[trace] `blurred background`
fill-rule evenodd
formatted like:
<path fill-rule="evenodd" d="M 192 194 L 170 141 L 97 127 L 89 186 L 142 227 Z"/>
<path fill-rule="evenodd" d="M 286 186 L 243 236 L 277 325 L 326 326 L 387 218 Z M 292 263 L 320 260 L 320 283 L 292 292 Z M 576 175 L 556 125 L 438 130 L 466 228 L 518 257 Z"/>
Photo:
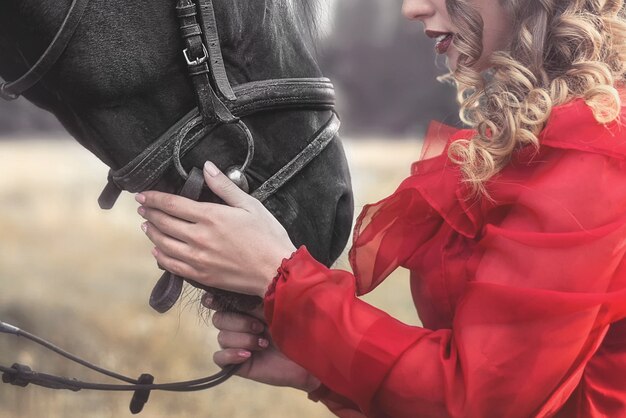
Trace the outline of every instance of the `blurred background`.
<path fill-rule="evenodd" d="M 132 376 L 148 371 L 162 381 L 196 378 L 217 371 L 210 358 L 216 348 L 214 328 L 199 314 L 194 294 L 167 315 L 159 316 L 148 307 L 147 298 L 159 273 L 149 252 L 151 247 L 139 228 L 140 222 L 132 196 L 125 193 L 112 212 L 99 211 L 96 200 L 106 178 L 107 168 L 70 138 L 54 118 L 21 99 L 14 102 L 0 101 L 0 319 L 38 334 L 94 362 Z M 328 0 L 332 17 L 319 52 L 323 73 L 334 81 L 343 123 L 342 135 L 353 177 L 357 213 L 365 203 L 375 201 L 391 193 L 408 172 L 409 164 L 420 156 L 420 139 L 429 121 L 435 119 L 451 124 L 458 124 L 453 88 L 434 81 L 436 76 L 445 73 L 444 61 L 436 61 L 433 42 L 423 36 L 421 24 L 405 21 L 400 13 L 400 0 Z M 236 378 L 210 391 L 190 394 L 153 393 L 143 413 L 143 417 L 331 417 L 323 406 L 307 400 L 306 395 L 290 389 L 266 387 Z M 64 393 L 33 387 L 23 389 L 0 384 L 0 417 L 127 417 L 130 394 L 103 394 L 94 392 Z M 25 363 L 38 370 L 95 381 L 99 378 L 15 337 L 0 337 L 0 364 Z M 397 272 L 367 300 L 409 324 L 419 324 L 409 296 L 406 272 Z M 335 267 L 349 269 L 345 255 Z"/>

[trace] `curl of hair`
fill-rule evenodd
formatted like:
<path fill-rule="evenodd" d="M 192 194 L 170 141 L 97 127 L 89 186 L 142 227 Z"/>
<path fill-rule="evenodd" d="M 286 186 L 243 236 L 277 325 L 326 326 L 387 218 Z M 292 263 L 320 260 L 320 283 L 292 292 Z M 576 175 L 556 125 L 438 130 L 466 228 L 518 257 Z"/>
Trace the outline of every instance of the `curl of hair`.
<path fill-rule="evenodd" d="M 486 194 L 485 183 L 506 166 L 514 152 L 521 147 L 529 145 L 539 148 L 538 136 L 549 118 L 552 108 L 577 98 L 583 98 L 593 111 L 598 123 L 608 123 L 618 118 L 622 106 L 616 86 L 624 85 L 626 69 L 626 26 L 624 0 L 497 0 L 506 8 L 513 21 L 512 37 L 508 49 L 492 53 L 485 72 L 475 68 L 483 53 L 482 44 L 483 21 L 480 14 L 472 4 L 472 0 L 447 0 L 447 8 L 457 32 L 453 42 L 460 54 L 456 70 L 447 77 L 457 84 L 461 121 L 476 129 L 475 137 L 454 141 L 449 150 L 450 159 L 460 166 L 464 179 L 474 194 Z"/>

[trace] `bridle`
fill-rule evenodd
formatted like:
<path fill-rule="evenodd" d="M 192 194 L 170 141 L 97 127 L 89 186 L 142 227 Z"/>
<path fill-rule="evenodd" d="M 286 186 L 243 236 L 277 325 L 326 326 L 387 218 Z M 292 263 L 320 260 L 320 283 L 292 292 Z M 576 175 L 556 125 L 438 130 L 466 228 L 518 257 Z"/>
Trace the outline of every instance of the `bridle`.
<path fill-rule="evenodd" d="M 101 208 L 110 210 L 123 190 L 135 193 L 152 188 L 172 165 L 186 181 L 179 194 L 198 201 L 204 186 L 202 171 L 196 167 L 186 170 L 180 159 L 203 139 L 222 126 L 233 125 L 244 136 L 247 146 L 246 160 L 240 165 L 231 167 L 225 172 L 240 188 L 263 202 L 271 196 L 324 150 L 337 134 L 340 122 L 334 110 L 334 88 L 327 78 L 301 78 L 258 81 L 231 86 L 224 66 L 212 0 L 176 0 L 176 10 L 180 25 L 180 32 L 185 46 L 183 53 L 194 89 L 197 107 L 188 113 L 125 166 L 117 170 L 110 170 L 107 184 L 99 198 Z M 184 392 L 208 389 L 225 381 L 235 373 L 239 366 L 229 366 L 214 375 L 190 381 L 160 384 L 155 384 L 153 375 L 143 374 L 137 379 L 118 374 L 94 365 L 67 352 L 45 340 L 9 324 L 0 321 L 0 332 L 26 338 L 49 349 L 66 358 L 93 370 L 126 383 L 114 385 L 85 382 L 33 371 L 28 366 L 16 364 L 10 367 L 0 366 L 3 382 L 23 387 L 33 384 L 54 389 L 129 391 L 134 392 L 130 407 L 131 413 L 139 413 L 147 401 L 151 390 Z M 295 109 L 332 110 L 330 119 L 312 135 L 305 148 L 282 168 L 253 191 L 249 191 L 249 166 L 254 157 L 254 137 L 241 118 L 260 111 Z M 73 0 L 64 21 L 47 49 L 31 68 L 17 81 L 0 83 L 0 97 L 6 100 L 13 100 L 38 83 L 58 61 L 74 36 L 90 0 Z M 159 312 L 167 312 L 181 296 L 184 278 L 165 272 L 155 286 L 150 298 L 150 305 Z"/>

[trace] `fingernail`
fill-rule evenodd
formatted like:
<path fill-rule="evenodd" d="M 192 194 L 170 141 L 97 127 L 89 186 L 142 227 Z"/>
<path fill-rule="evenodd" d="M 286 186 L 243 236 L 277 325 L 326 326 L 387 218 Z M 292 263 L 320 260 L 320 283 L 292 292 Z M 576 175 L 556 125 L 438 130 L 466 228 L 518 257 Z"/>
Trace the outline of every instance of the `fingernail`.
<path fill-rule="evenodd" d="M 269 341 L 267 339 L 263 338 L 259 338 L 258 343 L 259 346 L 263 348 L 267 348 L 269 345 Z"/>
<path fill-rule="evenodd" d="M 254 322 L 251 324 L 251 328 L 253 332 L 259 332 L 259 333 L 263 331 L 265 327 L 261 323 L 257 322 Z"/>
<path fill-rule="evenodd" d="M 205 171 L 211 176 L 213 177 L 217 176 L 220 172 L 218 168 L 212 162 L 208 161 L 207 161 L 204 166 Z"/>
<path fill-rule="evenodd" d="M 205 307 L 211 307 L 213 300 L 213 295 L 209 293 L 207 293 L 203 296 L 202 303 Z"/>
<path fill-rule="evenodd" d="M 145 203 L 146 199 L 146 197 L 142 194 L 138 194 L 135 196 L 135 200 L 140 203 L 142 204 Z"/>
<path fill-rule="evenodd" d="M 158 255 L 158 251 L 157 248 L 153 248 L 151 252 L 154 257 L 156 257 Z"/>
<path fill-rule="evenodd" d="M 142 206 L 140 206 L 137 210 L 138 213 L 142 216 L 144 216 L 146 211 L 144 207 Z"/>
<path fill-rule="evenodd" d="M 145 222 L 141 224 L 141 228 L 144 233 L 146 233 L 148 229 L 148 225 L 147 224 L 149 223 Z"/>
<path fill-rule="evenodd" d="M 238 355 L 243 358 L 249 358 L 251 355 L 252 354 L 248 351 L 242 350 L 238 352 Z"/>

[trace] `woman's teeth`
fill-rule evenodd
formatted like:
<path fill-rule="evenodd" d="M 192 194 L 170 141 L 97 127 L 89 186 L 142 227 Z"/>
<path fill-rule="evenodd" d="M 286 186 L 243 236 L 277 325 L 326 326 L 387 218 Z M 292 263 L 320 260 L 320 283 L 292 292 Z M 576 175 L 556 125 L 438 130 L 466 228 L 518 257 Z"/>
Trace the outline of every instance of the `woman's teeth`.
<path fill-rule="evenodd" d="M 437 53 L 441 54 L 445 54 L 449 48 L 452 42 L 453 38 L 454 35 L 451 33 L 447 33 L 449 34 L 445 34 L 435 37 L 436 41 L 435 48 Z"/>

